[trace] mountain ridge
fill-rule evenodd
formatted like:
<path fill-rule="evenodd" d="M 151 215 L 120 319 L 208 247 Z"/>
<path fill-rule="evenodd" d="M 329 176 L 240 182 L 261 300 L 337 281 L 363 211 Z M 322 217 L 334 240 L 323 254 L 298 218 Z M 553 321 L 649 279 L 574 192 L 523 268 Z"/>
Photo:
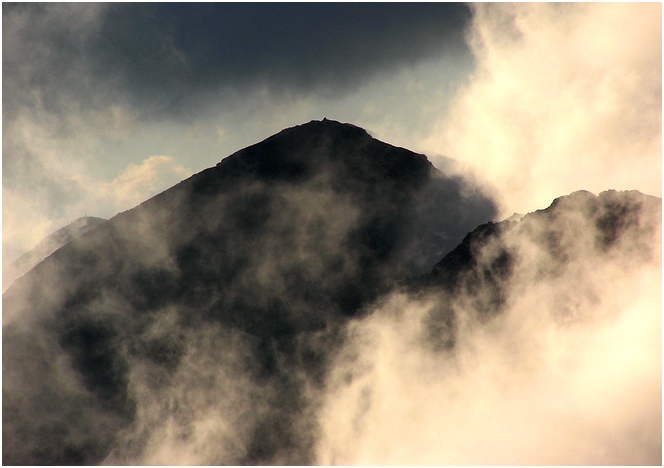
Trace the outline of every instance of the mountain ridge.
<path fill-rule="evenodd" d="M 193 345 L 186 337 L 203 329 L 225 330 L 250 348 L 247 380 L 270 384 L 282 405 L 255 419 L 247 436 L 249 451 L 230 462 L 260 464 L 289 449 L 291 462 L 305 463 L 312 456 L 291 429 L 306 398 L 300 379 L 322 386 L 332 350 L 342 344 L 341 326 L 352 317 L 367 314 L 367 306 L 399 279 L 427 269 L 471 227 L 496 215 L 495 204 L 460 178 L 439 173 L 423 155 L 377 141 L 360 128 L 331 121 L 317 121 L 288 129 L 236 153 L 129 210 L 116 215 L 90 233 L 67 244 L 14 283 L 3 296 L 4 326 L 3 374 L 6 382 L 30 382 L 29 370 L 16 367 L 17 352 L 32 355 L 30 362 L 56 353 L 68 362 L 66 374 L 79 383 L 67 390 L 60 387 L 58 374 L 44 377 L 45 385 L 31 393 L 30 401 L 55 401 L 54 411 L 78 411 L 72 388 L 82 395 L 87 416 L 73 419 L 70 428 L 39 452 L 5 439 L 5 460 L 11 462 L 54 463 L 99 462 L 117 441 L 115 433 L 130 427 L 142 406 L 135 401 L 135 389 L 154 385 L 131 373 L 135 362 L 153 369 L 162 381 L 184 366 Z M 19 409 L 25 398 L 10 393 L 4 401 L 6 413 L 20 415 L 2 424 L 18 425 L 32 439 L 50 423 L 30 425 Z M 264 440 L 266 424 L 275 425 L 279 438 Z M 103 436 L 90 428 L 96 423 L 110 426 Z M 141 436 L 126 442 L 139 451 Z M 325 336 L 326 351 L 318 350 L 320 336 Z"/>
<path fill-rule="evenodd" d="M 354 325 L 374 315 L 383 299 L 402 292 L 413 298 L 430 297 L 438 302 L 425 316 L 426 344 L 437 353 L 452 352 L 458 344 L 463 312 L 487 323 L 505 308 L 523 277 L 535 283 L 564 275 L 570 262 L 619 261 L 646 262 L 653 254 L 652 243 L 661 220 L 661 199 L 631 192 L 576 193 L 556 199 L 548 208 L 524 216 L 518 221 L 491 222 L 497 213 L 494 203 L 466 181 L 440 172 L 422 155 L 380 142 L 358 127 L 325 120 L 292 127 L 241 150 L 131 209 L 118 215 L 61 248 L 13 284 L 3 296 L 3 309 L 9 317 L 3 327 L 3 461 L 12 464 L 152 464 L 160 458 L 152 451 L 155 445 L 207 442 L 189 454 L 188 464 L 314 464 L 321 406 L 341 355 L 353 354 Z M 352 386 L 359 370 L 341 379 Z M 224 423 L 210 425 L 207 418 Z"/>

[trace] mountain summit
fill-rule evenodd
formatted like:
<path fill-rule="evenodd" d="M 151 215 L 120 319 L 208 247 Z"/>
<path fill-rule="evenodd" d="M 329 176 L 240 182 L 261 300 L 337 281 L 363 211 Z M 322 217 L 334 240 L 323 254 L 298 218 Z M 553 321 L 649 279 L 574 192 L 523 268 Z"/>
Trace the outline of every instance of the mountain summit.
<path fill-rule="evenodd" d="M 124 453 L 144 450 L 145 429 L 132 425 L 142 412 L 140 398 L 157 395 L 161 386 L 190 364 L 190 335 L 220 329 L 218 340 L 240 340 L 248 350 L 248 380 L 269 383 L 279 404 L 252 418 L 245 435 L 247 451 L 218 462 L 264 463 L 286 450 L 292 462 L 307 463 L 311 454 L 294 434 L 292 424 L 306 397 L 300 382 L 289 380 L 296 371 L 322 385 L 328 351 L 323 352 L 311 337 L 338 327 L 398 282 L 427 271 L 472 228 L 495 217 L 494 203 L 461 179 L 442 174 L 422 155 L 380 142 L 356 126 L 323 119 L 290 128 L 238 152 L 134 208 L 117 215 L 89 233 L 65 245 L 19 280 L 3 295 L 5 319 L 3 365 L 5 387 L 4 460 L 8 463 L 96 463 L 106 458 L 127 428 L 142 433 L 131 438 Z M 35 367 L 19 365 L 26 355 L 30 362 L 49 362 L 40 374 L 41 387 L 33 387 Z M 46 400 L 54 411 L 39 418 L 32 414 Z M 44 440 L 38 448 L 25 441 Z M 148 373 L 134 374 L 137 364 Z M 77 385 L 66 386 L 63 377 Z"/>

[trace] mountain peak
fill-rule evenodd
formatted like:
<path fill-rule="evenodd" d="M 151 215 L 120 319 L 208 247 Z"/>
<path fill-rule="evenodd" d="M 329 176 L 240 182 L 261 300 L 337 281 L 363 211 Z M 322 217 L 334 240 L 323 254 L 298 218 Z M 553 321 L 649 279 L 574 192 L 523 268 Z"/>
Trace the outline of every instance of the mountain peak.
<path fill-rule="evenodd" d="M 223 375 L 223 363 L 212 360 L 204 366 L 195 361 L 204 332 L 215 348 L 233 340 L 245 346 L 250 360 L 238 366 L 247 368 L 247 380 L 264 386 L 271 382 L 279 407 L 247 420 L 246 449 L 228 459 L 207 461 L 255 465 L 277 460 L 280 453 L 289 453 L 288 463 L 308 464 L 314 455 L 291 428 L 297 427 L 305 393 L 294 379 L 280 377 L 285 365 L 323 387 L 328 364 L 341 337 L 333 334 L 352 318 L 366 315 L 372 302 L 408 278 L 426 272 L 471 229 L 495 216 L 495 204 L 461 179 L 438 172 L 423 155 L 379 141 L 357 126 L 324 119 L 289 128 L 231 155 L 216 165 L 191 177 L 64 246 L 17 281 L 3 295 L 3 373 L 3 380 L 21 391 L 3 396 L 4 424 L 16 430 L 3 432 L 3 461 L 13 464 L 127 463 L 126 452 L 110 453 L 127 441 L 129 451 L 141 451 L 149 440 L 138 434 L 144 394 L 136 388 L 159 394 L 184 371 L 210 369 L 214 375 Z M 31 419 L 22 389 L 34 389 L 34 375 L 17 352 L 35 362 L 67 362 L 76 384 L 60 389 L 59 372 L 47 373 L 29 400 L 46 415 Z M 60 356 L 55 359 L 38 336 L 44 329 Z M 50 421 L 61 417 L 68 419 L 54 435 Z M 330 350 L 320 348 L 317 337 L 330 342 Z M 216 388 L 202 376 L 195 381 Z M 49 434 L 47 446 L 35 444 Z M 192 333 L 202 338 L 195 343 L 187 337 Z M 133 365 L 141 365 L 146 371 L 132 372 Z M 105 427 L 99 434 L 89 427 Z"/>
<path fill-rule="evenodd" d="M 334 120 L 324 118 L 321 120 L 311 120 L 310 122 L 293 127 L 290 128 L 302 131 L 335 133 L 341 136 L 346 137 L 350 137 L 354 136 L 359 137 L 370 137 L 369 133 L 364 129 L 358 126 L 348 123 L 344 123 Z"/>
<path fill-rule="evenodd" d="M 271 136 L 260 142 L 238 151 L 221 161 L 218 165 L 227 165 L 232 161 L 239 159 L 253 159 L 261 161 L 267 158 L 274 160 L 279 159 L 284 161 L 289 160 L 293 162 L 297 160 L 301 162 L 312 159 L 311 155 L 315 154 L 317 159 L 326 159 L 343 156 L 353 152 L 359 146 L 365 146 L 372 143 L 386 144 L 374 139 L 363 129 L 354 125 L 324 118 L 323 120 L 313 120 L 307 123 L 287 128 Z"/>
<path fill-rule="evenodd" d="M 349 186 L 348 181 L 384 184 L 387 180 L 396 187 L 419 186 L 430 177 L 436 170 L 424 155 L 387 144 L 372 137 L 363 129 L 354 125 L 327 119 L 323 119 L 284 129 L 260 142 L 240 150 L 221 160 L 216 166 L 193 176 L 187 183 L 194 184 L 196 193 L 212 193 L 222 186 L 253 180 L 268 183 L 302 184 L 313 179 L 327 178 L 328 183 L 338 186 Z"/>
<path fill-rule="evenodd" d="M 284 140 L 288 140 L 290 150 L 298 145 L 302 145 L 314 143 L 329 143 L 336 140 L 353 139 L 362 139 L 371 140 L 372 138 L 367 131 L 357 126 L 350 124 L 324 118 L 322 120 L 312 120 L 306 123 L 287 128 L 265 139 L 260 142 L 238 151 L 221 161 L 218 165 L 223 164 L 225 160 L 235 157 L 240 154 L 244 154 L 251 151 L 256 148 L 267 146 L 275 145 Z M 276 157 L 279 153 L 275 153 L 272 157 Z M 324 137 L 325 141 L 320 139 Z"/>

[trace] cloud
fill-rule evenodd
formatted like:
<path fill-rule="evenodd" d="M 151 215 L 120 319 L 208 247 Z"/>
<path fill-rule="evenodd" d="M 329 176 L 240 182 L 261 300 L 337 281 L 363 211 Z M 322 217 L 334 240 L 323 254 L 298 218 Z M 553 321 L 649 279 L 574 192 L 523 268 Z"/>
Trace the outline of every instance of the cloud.
<path fill-rule="evenodd" d="M 460 90 L 452 107 L 436 124 L 425 146 L 426 152 L 448 155 L 492 188 L 499 197 L 505 214 L 531 211 L 550 202 L 554 197 L 577 190 L 636 189 L 661 197 L 661 4 L 479 4 L 473 6 L 473 19 L 469 37 L 477 68 L 467 85 Z"/>
<path fill-rule="evenodd" d="M 132 163 L 112 181 L 101 185 L 94 195 L 110 205 L 109 211 L 116 212 L 130 209 L 154 195 L 164 190 L 170 186 L 191 175 L 189 170 L 177 164 L 171 156 L 159 155 L 152 155 L 138 165 Z"/>
<path fill-rule="evenodd" d="M 83 215 L 112 216 L 119 212 L 133 207 L 191 175 L 191 170 L 177 164 L 171 156 L 159 155 L 150 156 L 139 164 L 130 163 L 116 178 L 109 182 L 100 181 L 96 175 L 87 173 L 87 169 L 72 161 L 62 160 L 55 154 L 51 161 L 60 161 L 59 168 L 52 165 L 42 172 L 40 167 L 35 167 L 32 181 L 36 186 L 20 187 L 13 183 L 3 185 L 3 202 L 8 209 L 3 209 L 3 263 L 9 263 L 51 233 Z M 32 159 L 33 164 L 46 164 L 47 155 L 42 154 Z M 57 205 L 67 200 L 66 206 Z"/>
<path fill-rule="evenodd" d="M 112 216 L 116 212 L 101 212 L 105 207 L 93 207 L 91 195 L 106 178 L 111 178 L 117 174 L 126 155 L 104 154 L 103 145 L 115 146 L 131 137 L 136 125 L 136 117 L 128 108 L 113 104 L 100 109 L 84 109 L 74 100 L 62 100 L 58 113 L 48 109 L 38 88 L 29 91 L 29 102 L 20 104 L 10 100 L 3 102 L 3 262 L 11 261 L 52 232 L 86 213 L 105 217 Z M 20 93 L 13 97 L 19 99 Z"/>
<path fill-rule="evenodd" d="M 101 4 L 78 5 L 52 4 L 8 4 L 3 6 L 3 91 L 8 97 L 3 103 L 3 116 L 10 117 L 24 105 L 40 106 L 48 112 L 60 111 L 63 106 L 69 106 L 74 95 L 84 93 L 86 98 L 78 100 L 77 105 L 82 109 L 108 104 L 107 87 L 99 86 L 103 83 L 97 80 L 89 66 L 87 44 L 101 25 L 108 6 Z"/>
<path fill-rule="evenodd" d="M 100 57 L 116 58 L 113 66 L 127 81 L 129 91 L 138 98 L 155 98 L 160 101 L 166 96 L 174 103 L 190 102 L 188 95 L 195 89 L 206 94 L 219 86 L 244 89 L 246 84 L 264 86 L 273 91 L 284 91 L 298 94 L 313 90 L 324 93 L 334 93 L 355 87 L 376 72 L 413 63 L 424 58 L 464 50 L 463 29 L 469 17 L 467 7 L 460 5 L 380 5 L 289 5 L 285 4 L 225 5 L 123 7 L 108 15 L 104 32 L 109 39 L 99 46 Z M 161 78 L 161 84 L 155 88 L 155 78 Z M 143 30 L 148 18 L 149 30 Z"/>
<path fill-rule="evenodd" d="M 54 225 L 47 206 L 43 206 L 38 199 L 29 199 L 20 195 L 9 189 L 3 187 L 3 205 L 12 206 L 11 210 L 3 209 L 3 265 L 12 262 L 29 249 L 33 247 L 49 234 L 62 226 Z"/>
<path fill-rule="evenodd" d="M 492 331 L 482 331 L 459 340 L 461 348 L 452 358 L 435 360 L 416 346 L 422 330 L 414 330 L 412 323 L 421 312 L 422 305 L 398 297 L 391 300 L 377 315 L 398 314 L 396 319 L 373 317 L 354 332 L 369 341 L 356 350 L 361 362 L 343 363 L 334 371 L 338 375 L 359 374 L 352 384 L 331 390 L 322 416 L 323 438 L 318 447 L 318 463 L 362 465 L 401 464 L 425 465 L 614 464 L 656 464 L 661 458 L 661 359 L 657 358 L 662 336 L 656 337 L 661 321 L 655 314 L 660 303 L 649 304 L 645 294 L 638 294 L 639 303 L 614 322 L 575 328 L 562 328 L 518 309 L 509 310 L 505 319 L 491 325 Z M 646 283 L 626 289 L 630 294 L 646 285 L 651 293 L 657 291 L 657 271 L 647 271 L 638 276 Z M 369 370 L 364 372 L 356 370 L 362 365 Z"/>
<path fill-rule="evenodd" d="M 102 104 L 110 99 L 131 104 L 155 117 L 165 112 L 183 117 L 209 101 L 209 97 L 223 89 L 244 90 L 249 86 L 296 94 L 311 91 L 335 94 L 358 86 L 375 73 L 412 64 L 426 58 L 464 53 L 463 31 L 470 17 L 468 8 L 462 4 L 392 5 L 276 4 L 148 4 L 140 5 L 118 4 L 81 7 L 54 5 L 4 7 L 5 45 L 7 86 L 17 93 L 11 102 L 24 100 L 30 89 L 38 91 L 49 107 L 57 108 L 60 100 L 75 96 L 83 106 Z"/>
<path fill-rule="evenodd" d="M 316 451 L 318 464 L 389 465 L 640 465 L 661 464 L 661 345 L 661 205 L 654 204 L 631 221 L 608 251 L 598 241 L 606 227 L 599 223 L 612 201 L 590 217 L 578 216 L 586 209 L 582 197 L 562 201 L 567 207 L 547 221 L 546 215 L 531 214 L 475 251 L 484 280 L 473 281 L 473 293 L 432 291 L 419 297 L 398 292 L 382 300 L 368 316 L 347 326 L 349 339 L 332 366 L 320 415 L 321 435 Z M 489 315 L 478 305 L 492 296 L 492 283 L 486 280 L 496 254 L 506 246 L 515 260 L 510 277 L 501 284 L 506 299 L 501 313 Z M 454 347 L 431 346 L 444 337 L 431 326 L 442 311 L 455 310 Z"/>

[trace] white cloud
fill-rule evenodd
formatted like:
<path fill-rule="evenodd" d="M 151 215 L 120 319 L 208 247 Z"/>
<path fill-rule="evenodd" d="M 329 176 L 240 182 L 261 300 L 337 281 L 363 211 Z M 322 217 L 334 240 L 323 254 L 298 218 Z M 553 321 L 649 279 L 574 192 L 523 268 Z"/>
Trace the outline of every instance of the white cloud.
<path fill-rule="evenodd" d="M 317 447 L 318 464 L 380 465 L 640 465 L 661 463 L 661 370 L 662 362 L 661 229 L 651 239 L 644 237 L 654 256 L 644 263 L 635 262 L 634 240 L 628 235 L 621 239 L 621 247 L 608 255 L 587 247 L 596 239 L 592 220 L 577 223 L 578 232 L 568 228 L 560 245 L 574 246 L 561 274 L 542 274 L 552 265 L 546 246 L 529 245 L 532 223 L 506 239 L 518 253 L 513 275 L 504 285 L 507 299 L 503 313 L 490 319 L 476 320 L 472 303 L 484 293 L 480 282 L 472 296 L 451 298 L 441 294 L 422 299 L 396 294 L 377 306 L 371 315 L 350 325 L 348 343 L 336 359 L 320 415 L 322 437 Z M 430 314 L 449 304 L 457 311 L 458 327 L 453 350 L 433 351 L 427 344 Z M 657 229 L 656 219 L 645 223 Z"/>
<path fill-rule="evenodd" d="M 49 207 L 38 198 L 28 198 L 14 190 L 4 187 L 2 196 L 3 202 L 3 265 L 10 263 L 31 248 L 48 235 L 62 226 L 54 223 L 51 217 L 47 215 Z"/>
<path fill-rule="evenodd" d="M 130 163 L 113 181 L 101 185 L 95 196 L 100 198 L 100 202 L 112 207 L 115 212 L 132 208 L 152 196 L 179 182 L 183 179 L 191 175 L 191 172 L 182 166 L 177 164 L 171 156 L 161 155 L 152 155 L 139 164 Z"/>
<path fill-rule="evenodd" d="M 661 4 L 476 4 L 470 39 L 478 67 L 466 87 L 462 88 L 449 112 L 437 121 L 424 147 L 430 154 L 444 154 L 459 161 L 463 167 L 493 188 L 507 215 L 513 212 L 527 212 L 548 204 L 555 197 L 580 189 L 598 192 L 608 189 L 635 189 L 661 197 Z"/>

